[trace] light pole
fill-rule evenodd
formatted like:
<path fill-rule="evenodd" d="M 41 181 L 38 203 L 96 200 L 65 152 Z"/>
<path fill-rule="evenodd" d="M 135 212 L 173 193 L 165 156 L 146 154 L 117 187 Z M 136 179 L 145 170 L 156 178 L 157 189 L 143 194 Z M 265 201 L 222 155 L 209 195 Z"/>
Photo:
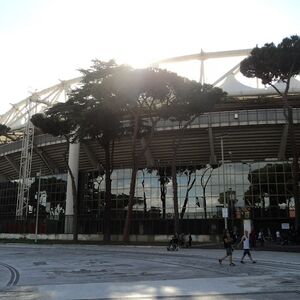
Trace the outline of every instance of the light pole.
<path fill-rule="evenodd" d="M 35 243 L 37 243 L 38 226 L 39 210 L 40 198 L 40 194 L 41 178 L 41 170 L 36 174 L 38 177 L 38 186 L 37 201 L 36 216 L 35 233 Z"/>
<path fill-rule="evenodd" d="M 221 151 L 223 175 L 223 188 L 224 206 L 223 213 L 225 228 L 227 231 L 228 227 L 228 212 L 227 205 L 226 192 L 225 175 L 224 155 L 224 149 L 223 140 L 223 136 L 221 136 Z"/>

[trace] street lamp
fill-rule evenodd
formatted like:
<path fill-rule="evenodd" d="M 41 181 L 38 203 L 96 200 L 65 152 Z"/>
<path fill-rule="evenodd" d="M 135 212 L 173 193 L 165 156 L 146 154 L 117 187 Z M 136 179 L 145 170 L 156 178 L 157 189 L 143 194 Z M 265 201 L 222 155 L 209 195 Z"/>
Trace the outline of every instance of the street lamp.
<path fill-rule="evenodd" d="M 35 233 L 35 243 L 37 243 L 38 226 L 39 210 L 40 198 L 40 194 L 41 178 L 41 169 L 36 175 L 38 178 L 38 186 L 37 201 L 36 216 Z"/>

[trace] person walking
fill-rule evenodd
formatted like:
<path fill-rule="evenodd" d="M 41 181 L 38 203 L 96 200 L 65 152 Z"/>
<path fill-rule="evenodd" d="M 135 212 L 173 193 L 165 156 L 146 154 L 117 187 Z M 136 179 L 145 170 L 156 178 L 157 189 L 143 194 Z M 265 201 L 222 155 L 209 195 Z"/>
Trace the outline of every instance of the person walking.
<path fill-rule="evenodd" d="M 232 254 L 233 250 L 232 249 L 233 240 L 228 230 L 225 230 L 224 232 L 223 239 L 225 251 L 226 251 L 226 255 L 222 258 L 218 259 L 219 263 L 222 264 L 222 261 L 229 257 L 229 265 L 231 266 L 235 266 L 234 262 L 233 264 Z"/>
<path fill-rule="evenodd" d="M 258 234 L 258 241 L 260 242 L 260 246 L 263 247 L 264 246 L 264 242 L 265 240 L 264 235 L 262 230 L 260 230 Z"/>
<path fill-rule="evenodd" d="M 244 263 L 244 259 L 247 254 L 248 256 L 252 262 L 252 263 L 256 263 L 256 261 L 252 259 L 252 257 L 250 251 L 250 244 L 248 232 L 249 231 L 245 230 L 243 237 L 242 236 L 240 243 L 239 241 L 238 247 L 242 242 L 243 244 L 243 251 L 244 249 L 243 255 L 241 259 L 241 263 Z"/>
<path fill-rule="evenodd" d="M 188 242 L 188 246 L 191 247 L 192 245 L 192 237 L 190 233 L 189 235 Z"/>
<path fill-rule="evenodd" d="M 281 240 L 281 235 L 279 230 L 277 230 L 276 233 L 276 243 L 279 244 L 280 244 L 282 239 Z"/>

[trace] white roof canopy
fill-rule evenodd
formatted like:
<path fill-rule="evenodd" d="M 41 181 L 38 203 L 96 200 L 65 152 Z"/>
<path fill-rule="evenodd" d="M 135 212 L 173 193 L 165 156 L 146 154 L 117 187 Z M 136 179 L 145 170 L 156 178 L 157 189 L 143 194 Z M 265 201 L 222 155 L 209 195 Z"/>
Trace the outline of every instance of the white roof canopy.
<path fill-rule="evenodd" d="M 234 96 L 252 96 L 265 95 L 269 95 L 278 94 L 272 86 L 270 86 L 267 88 L 254 88 L 246 85 L 237 80 L 233 74 L 230 74 L 219 87 L 221 88 L 229 94 L 227 95 Z M 290 82 L 289 93 L 300 93 L 300 81 L 294 78 L 292 78 Z M 275 84 L 275 85 L 279 90 L 279 91 L 283 92 L 285 88 L 285 83 L 281 81 L 280 81 Z"/>

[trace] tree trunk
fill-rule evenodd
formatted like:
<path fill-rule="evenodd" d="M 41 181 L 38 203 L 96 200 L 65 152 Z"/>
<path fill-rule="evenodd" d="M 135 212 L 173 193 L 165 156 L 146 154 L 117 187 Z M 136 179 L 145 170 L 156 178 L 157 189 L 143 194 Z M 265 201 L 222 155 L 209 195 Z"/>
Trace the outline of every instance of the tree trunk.
<path fill-rule="evenodd" d="M 68 164 L 67 163 L 68 170 L 70 174 L 72 183 L 72 188 L 73 206 L 73 239 L 74 241 L 78 241 L 78 211 L 77 194 L 77 190 L 74 176 L 72 171 Z"/>
<path fill-rule="evenodd" d="M 206 195 L 206 190 L 204 187 L 203 192 L 203 199 L 204 213 L 204 218 L 207 219 L 207 210 Z"/>
<path fill-rule="evenodd" d="M 134 201 L 135 192 L 136 180 L 137 173 L 138 169 L 135 163 L 133 166 L 131 177 L 130 188 L 130 192 L 129 197 L 127 214 L 126 218 L 125 223 L 123 234 L 123 240 L 124 242 L 128 242 L 129 240 L 130 228 L 132 217 L 132 212 Z"/>
<path fill-rule="evenodd" d="M 133 204 L 135 193 L 136 178 L 137 172 L 137 161 L 138 159 L 136 155 L 136 149 L 137 139 L 139 128 L 138 124 L 139 122 L 139 112 L 138 112 L 134 114 L 134 130 L 132 140 L 132 153 L 131 153 L 133 165 L 132 168 L 131 178 L 130 185 L 130 190 L 128 204 L 127 212 L 124 226 L 123 235 L 123 239 L 124 243 L 129 241 L 130 228 L 132 216 L 132 212 Z"/>
<path fill-rule="evenodd" d="M 186 208 L 189 198 L 189 193 L 192 188 L 193 187 L 196 180 L 196 178 L 194 178 L 190 186 L 189 183 L 190 185 L 191 175 L 189 172 L 189 177 L 186 193 L 184 202 L 180 216 L 180 218 L 182 221 L 186 210 Z"/>
<path fill-rule="evenodd" d="M 105 152 L 105 202 L 104 223 L 104 237 L 103 237 L 105 242 L 109 242 L 110 241 L 111 229 L 111 166 L 110 147 L 110 143 L 106 144 L 104 148 Z"/>
<path fill-rule="evenodd" d="M 165 219 L 166 217 L 166 190 L 165 183 L 160 183 L 161 200 L 162 204 L 162 218 Z"/>
<path fill-rule="evenodd" d="M 147 199 L 145 189 L 145 175 L 143 170 L 143 179 L 142 183 L 143 193 L 143 205 L 144 213 L 144 217 L 146 217 L 147 213 Z"/>
<path fill-rule="evenodd" d="M 204 218 L 207 219 L 207 210 L 206 193 L 206 187 L 212 175 L 213 169 L 212 167 L 207 167 L 203 173 L 201 177 L 201 184 L 203 192 L 203 200 L 204 214 Z M 210 173 L 206 181 L 205 183 L 204 181 L 204 177 L 207 171 L 209 171 L 210 169 Z"/>
<path fill-rule="evenodd" d="M 179 234 L 179 229 L 180 231 L 179 224 L 179 219 L 178 198 L 178 191 L 177 174 L 176 165 L 177 157 L 177 153 L 178 151 L 184 135 L 185 131 L 190 124 L 195 120 L 196 116 L 195 116 L 191 119 L 181 128 L 179 133 L 173 142 L 173 154 L 171 170 L 172 177 L 173 193 L 174 214 L 174 234 Z"/>
<path fill-rule="evenodd" d="M 176 166 L 176 162 L 174 159 L 172 162 L 172 176 L 173 192 L 173 196 L 174 214 L 174 233 L 175 235 L 179 235 L 179 221 L 178 202 L 178 188 L 177 177 Z"/>
<path fill-rule="evenodd" d="M 152 122 L 152 127 L 150 136 L 145 144 L 142 148 L 141 152 L 137 155 L 136 154 L 136 147 L 138 138 L 139 126 L 139 122 L 141 111 L 138 111 L 138 112 L 134 114 L 134 129 L 132 141 L 132 158 L 133 164 L 131 177 L 130 188 L 130 193 L 129 197 L 128 208 L 125 222 L 123 234 L 123 239 L 124 243 L 129 241 L 130 228 L 132 216 L 132 211 L 134 203 L 135 191 L 136 182 L 136 178 L 138 170 L 139 162 L 141 158 L 145 153 L 149 146 L 154 134 L 154 126 L 155 128 L 157 122 Z"/>

